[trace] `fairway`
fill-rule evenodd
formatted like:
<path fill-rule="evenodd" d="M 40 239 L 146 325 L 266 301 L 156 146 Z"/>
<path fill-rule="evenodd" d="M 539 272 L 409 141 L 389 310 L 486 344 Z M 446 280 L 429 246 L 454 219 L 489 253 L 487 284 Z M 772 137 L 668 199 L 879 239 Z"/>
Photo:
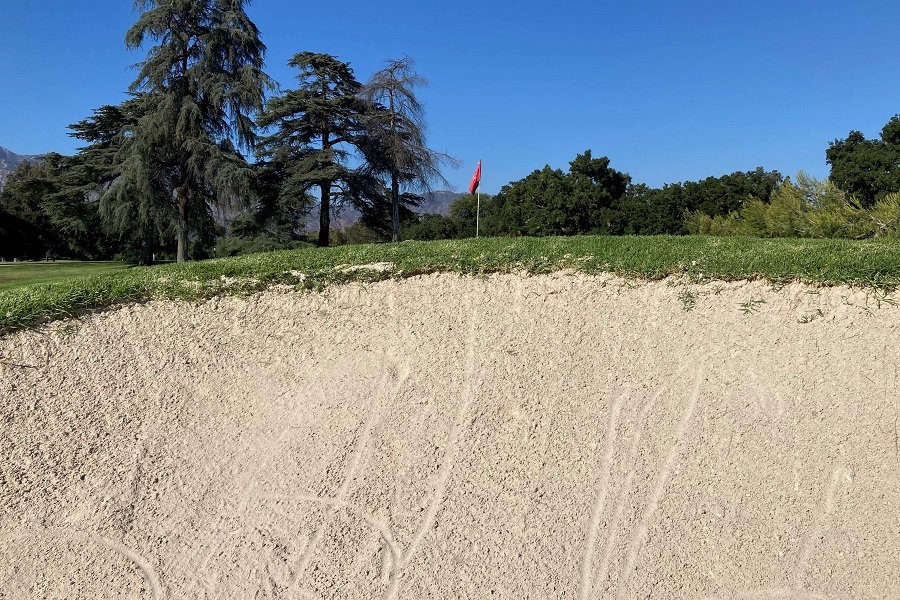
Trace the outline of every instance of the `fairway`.
<path fill-rule="evenodd" d="M 58 261 L 54 262 L 44 262 L 0 263 L 0 290 L 10 289 L 32 284 L 41 284 L 54 282 L 74 277 L 119 271 L 129 268 L 128 264 L 118 261 L 100 261 L 96 262 L 74 261 Z"/>

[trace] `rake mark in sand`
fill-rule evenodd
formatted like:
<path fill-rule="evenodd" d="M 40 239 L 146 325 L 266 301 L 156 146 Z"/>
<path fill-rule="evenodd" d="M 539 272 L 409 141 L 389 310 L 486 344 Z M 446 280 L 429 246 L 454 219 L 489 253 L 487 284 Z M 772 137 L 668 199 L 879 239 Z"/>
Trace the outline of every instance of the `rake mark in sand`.
<path fill-rule="evenodd" d="M 100 535 L 88 532 L 73 530 L 32 529 L 12 532 L 0 537 L 0 541 L 11 541 L 11 542 L 36 538 L 55 539 L 67 539 L 93 543 L 111 550 L 130 561 L 138 570 L 148 585 L 154 600 L 162 600 L 164 596 L 164 588 L 158 575 L 146 557 L 120 543 Z"/>
<path fill-rule="evenodd" d="M 624 568 L 621 573 L 617 587 L 616 599 L 620 600 L 624 599 L 627 582 L 635 567 L 639 550 L 647 534 L 650 521 L 656 511 L 664 493 L 666 484 L 678 453 L 679 448 L 698 403 L 705 365 L 701 362 L 695 374 L 695 382 L 674 439 L 657 477 L 652 495 L 647 504 L 638 526 L 633 532 Z"/>

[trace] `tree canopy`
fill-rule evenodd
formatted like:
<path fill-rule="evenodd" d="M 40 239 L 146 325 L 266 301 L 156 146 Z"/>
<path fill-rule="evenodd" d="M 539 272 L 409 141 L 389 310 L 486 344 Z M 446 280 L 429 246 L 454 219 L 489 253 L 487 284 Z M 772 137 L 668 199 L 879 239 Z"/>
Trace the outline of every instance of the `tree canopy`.
<path fill-rule="evenodd" d="M 859 131 L 851 131 L 846 139 L 833 140 L 826 151 L 826 162 L 831 165 L 831 180 L 843 190 L 853 195 L 865 207 L 871 206 L 878 200 L 890 193 L 900 191 L 900 115 L 894 115 L 883 128 L 879 139 L 869 140 Z"/>
<path fill-rule="evenodd" d="M 568 174 L 548 166 L 533 172 L 522 180 L 508 184 L 485 206 L 484 231 L 489 235 L 571 235 L 593 232 L 608 232 L 613 226 L 613 214 L 625 193 L 631 177 L 609 167 L 610 161 L 607 157 L 593 158 L 589 149 L 572 160 Z"/>
<path fill-rule="evenodd" d="M 400 241 L 401 233 L 402 207 L 416 206 L 421 199 L 420 192 L 428 191 L 435 182 L 447 183 L 441 173 L 441 166 L 456 163 L 450 156 L 430 149 L 427 144 L 424 107 L 416 96 L 416 90 L 426 84 L 426 80 L 416 72 L 411 57 L 389 60 L 384 68 L 371 76 L 363 91 L 364 96 L 374 105 L 367 117 L 365 143 L 362 148 L 366 159 L 365 173 L 384 178 L 390 191 L 391 240 Z"/>
<path fill-rule="evenodd" d="M 23 163 L 9 178 L 0 198 L 0 222 L 3 232 L 2 256 L 38 259 L 48 255 L 89 259 L 103 258 L 119 251 L 119 246 L 103 232 L 96 194 L 88 195 L 78 180 L 83 174 L 78 157 L 67 157 L 53 152 L 34 162 Z"/>
<path fill-rule="evenodd" d="M 258 147 L 259 155 L 271 161 L 273 168 L 283 171 L 280 195 L 284 197 L 305 198 L 311 188 L 318 187 L 320 196 L 319 246 L 329 246 L 330 216 L 333 200 L 354 202 L 366 192 L 367 186 L 358 172 L 347 166 L 350 150 L 360 146 L 369 105 L 359 94 L 361 87 L 349 65 L 328 54 L 305 52 L 295 55 L 288 64 L 298 70 L 298 88 L 269 99 L 259 125 L 275 129 L 272 134 L 261 139 Z"/>
<path fill-rule="evenodd" d="M 137 50 L 148 40 L 153 42 L 130 90 L 143 93 L 144 113 L 133 127 L 121 151 L 121 172 L 106 194 L 110 203 L 131 204 L 137 209 L 129 212 L 144 221 L 173 222 L 177 239 L 177 261 L 186 260 L 191 215 L 200 220 L 208 219 L 210 202 L 223 203 L 251 195 L 252 170 L 237 149 L 251 149 L 256 140 L 254 116 L 263 106 L 265 90 L 273 85 L 263 70 L 265 49 L 258 30 L 245 12 L 246 0 L 136 0 L 135 7 L 143 12 L 126 34 L 126 46 Z"/>

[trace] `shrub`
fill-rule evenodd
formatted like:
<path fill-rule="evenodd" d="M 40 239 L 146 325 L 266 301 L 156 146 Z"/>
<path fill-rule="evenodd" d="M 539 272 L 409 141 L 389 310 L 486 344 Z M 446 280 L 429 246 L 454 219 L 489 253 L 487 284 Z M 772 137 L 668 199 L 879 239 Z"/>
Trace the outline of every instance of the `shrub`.
<path fill-rule="evenodd" d="M 821 182 L 801 172 L 794 182 L 787 180 L 773 192 L 768 203 L 756 198 L 749 198 L 740 209 L 725 216 L 712 217 L 700 211 L 689 212 L 685 215 L 684 224 L 688 233 L 727 236 L 833 238 L 847 238 L 858 239 L 883 236 L 900 237 L 900 193 L 889 194 L 869 208 L 865 208 L 829 181 Z"/>

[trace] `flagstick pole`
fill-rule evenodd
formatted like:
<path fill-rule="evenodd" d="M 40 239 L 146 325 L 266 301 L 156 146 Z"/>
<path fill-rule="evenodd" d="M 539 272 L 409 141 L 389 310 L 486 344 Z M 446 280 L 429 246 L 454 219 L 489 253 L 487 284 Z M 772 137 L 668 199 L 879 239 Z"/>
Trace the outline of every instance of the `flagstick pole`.
<path fill-rule="evenodd" d="M 479 180 L 477 190 L 477 198 L 476 221 L 476 240 L 479 236 L 480 220 L 480 188 L 481 180 Z M 479 160 L 479 171 L 481 167 L 481 160 Z"/>

